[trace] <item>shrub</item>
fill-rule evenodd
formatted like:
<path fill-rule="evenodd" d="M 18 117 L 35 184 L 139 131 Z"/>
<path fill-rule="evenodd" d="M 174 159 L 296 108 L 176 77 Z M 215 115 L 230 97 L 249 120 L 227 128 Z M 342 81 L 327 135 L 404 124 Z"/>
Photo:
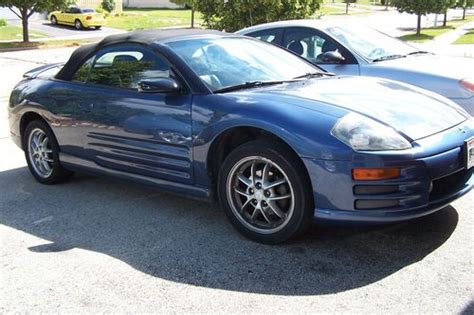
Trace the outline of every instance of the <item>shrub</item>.
<path fill-rule="evenodd" d="M 0 19 L 0 27 L 3 27 L 7 26 L 7 23 L 5 19 Z"/>
<path fill-rule="evenodd" d="M 101 7 L 106 11 L 110 13 L 111 12 L 114 10 L 116 5 L 114 0 L 102 0 Z"/>

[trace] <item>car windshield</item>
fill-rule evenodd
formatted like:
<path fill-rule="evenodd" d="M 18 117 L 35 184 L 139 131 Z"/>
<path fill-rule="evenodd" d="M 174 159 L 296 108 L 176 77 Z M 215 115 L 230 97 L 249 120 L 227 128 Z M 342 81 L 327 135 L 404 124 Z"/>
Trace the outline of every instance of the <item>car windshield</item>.
<path fill-rule="evenodd" d="M 296 56 L 284 50 L 269 44 L 252 39 L 237 37 L 221 37 L 217 38 L 189 39 L 168 43 L 169 47 L 188 64 L 188 65 L 212 91 L 215 91 L 252 82 L 288 81 L 309 73 L 322 72 L 322 71 Z"/>
<path fill-rule="evenodd" d="M 365 58 L 372 61 L 400 58 L 417 51 L 417 49 L 399 40 L 366 26 L 354 24 L 352 25 L 338 26 L 333 26 L 325 28 L 325 31 L 341 42 L 345 46 L 353 50 Z"/>

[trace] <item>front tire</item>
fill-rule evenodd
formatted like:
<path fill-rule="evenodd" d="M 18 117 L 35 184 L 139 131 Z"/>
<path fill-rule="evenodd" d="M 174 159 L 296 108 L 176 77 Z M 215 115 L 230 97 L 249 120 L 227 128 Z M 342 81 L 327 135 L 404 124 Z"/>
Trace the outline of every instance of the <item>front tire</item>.
<path fill-rule="evenodd" d="M 96 31 L 97 30 L 100 30 L 102 26 L 95 26 Z"/>
<path fill-rule="evenodd" d="M 81 21 L 77 19 L 76 18 L 74 25 L 77 30 L 79 30 L 83 29 L 83 26 Z"/>
<path fill-rule="evenodd" d="M 53 25 L 57 25 L 57 18 L 53 15 L 51 18 L 51 24 Z"/>
<path fill-rule="evenodd" d="M 63 181 L 70 177 L 72 173 L 62 167 L 59 158 L 59 146 L 53 133 L 47 124 L 40 120 L 34 120 L 27 125 L 23 136 L 24 150 L 29 169 L 34 178 L 40 183 L 49 185 L 58 183 Z"/>
<path fill-rule="evenodd" d="M 312 190 L 303 165 L 300 159 L 289 149 L 280 142 L 257 140 L 242 145 L 230 153 L 225 160 L 219 173 L 218 186 L 218 193 L 220 201 L 230 222 L 244 235 L 255 241 L 268 244 L 280 243 L 304 233 L 310 225 L 313 217 L 313 208 Z"/>

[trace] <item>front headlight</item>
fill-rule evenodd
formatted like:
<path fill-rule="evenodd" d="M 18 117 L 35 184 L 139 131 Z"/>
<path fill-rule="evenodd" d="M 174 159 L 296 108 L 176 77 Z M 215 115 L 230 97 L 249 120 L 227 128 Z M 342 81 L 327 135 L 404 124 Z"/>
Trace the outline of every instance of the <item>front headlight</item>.
<path fill-rule="evenodd" d="M 408 149 L 412 147 L 409 142 L 397 132 L 393 129 L 367 117 L 354 113 L 349 113 L 339 120 L 333 128 L 331 132 L 333 136 L 352 148 L 357 151 L 371 151 L 398 150 Z"/>

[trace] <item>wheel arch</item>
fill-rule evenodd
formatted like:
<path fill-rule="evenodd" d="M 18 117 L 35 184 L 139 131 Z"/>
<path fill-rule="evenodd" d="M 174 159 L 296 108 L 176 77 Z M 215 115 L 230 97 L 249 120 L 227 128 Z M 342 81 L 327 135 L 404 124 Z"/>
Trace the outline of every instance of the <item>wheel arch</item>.
<path fill-rule="evenodd" d="M 210 179 L 213 191 L 215 191 L 219 170 L 226 157 L 236 148 L 241 145 L 248 142 L 259 139 L 267 139 L 271 142 L 277 142 L 284 146 L 292 152 L 298 160 L 305 171 L 304 175 L 309 182 L 311 182 L 309 173 L 299 154 L 290 143 L 287 138 L 269 128 L 253 126 L 254 125 L 238 125 L 229 127 L 221 131 L 211 142 L 206 157 L 206 167 L 207 173 Z"/>
<path fill-rule="evenodd" d="M 20 120 L 19 129 L 22 148 L 23 150 L 25 145 L 24 140 L 24 134 L 25 130 L 29 123 L 36 120 L 40 120 L 42 121 L 52 130 L 48 122 L 44 117 L 37 113 L 32 111 L 30 111 L 23 114 Z"/>

